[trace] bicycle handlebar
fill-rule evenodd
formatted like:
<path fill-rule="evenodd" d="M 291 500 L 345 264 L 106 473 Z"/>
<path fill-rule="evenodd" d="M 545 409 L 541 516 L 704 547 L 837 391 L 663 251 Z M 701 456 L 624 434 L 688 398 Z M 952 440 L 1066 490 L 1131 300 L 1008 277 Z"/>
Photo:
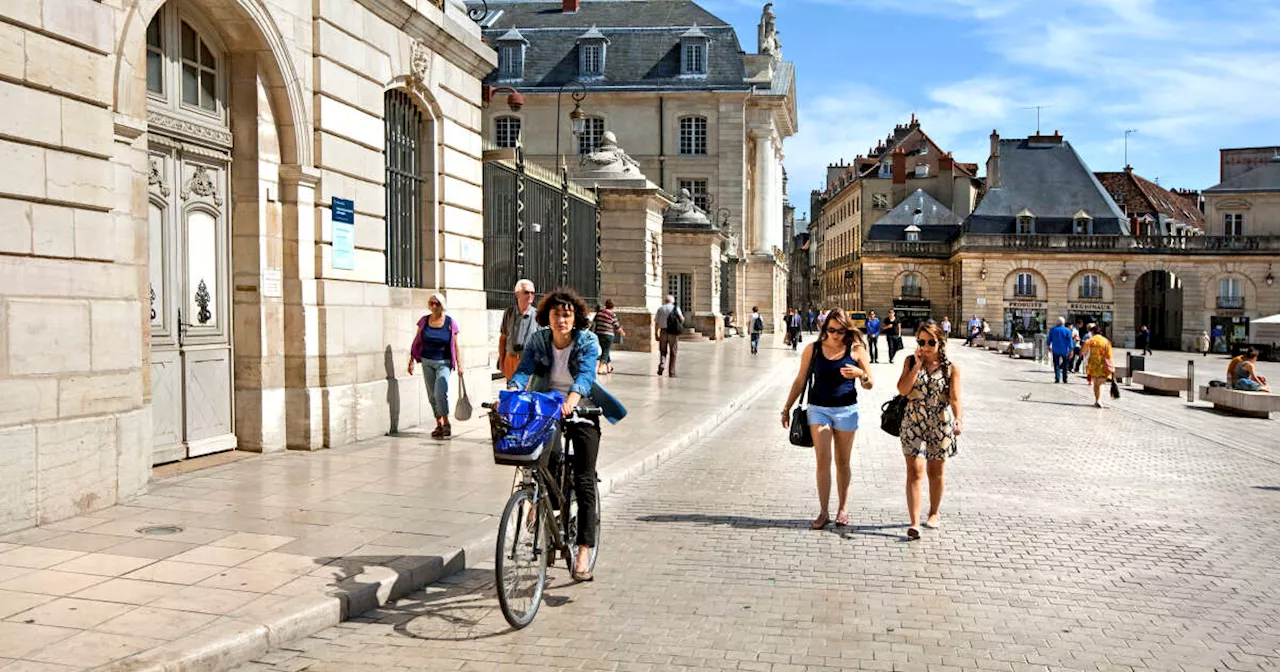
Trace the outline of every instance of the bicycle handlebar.
<path fill-rule="evenodd" d="M 599 417 L 603 416 L 603 409 L 599 408 L 576 408 L 573 414 L 585 419 Z M 496 403 L 492 402 L 482 402 L 481 407 L 491 411 L 496 410 Z"/>

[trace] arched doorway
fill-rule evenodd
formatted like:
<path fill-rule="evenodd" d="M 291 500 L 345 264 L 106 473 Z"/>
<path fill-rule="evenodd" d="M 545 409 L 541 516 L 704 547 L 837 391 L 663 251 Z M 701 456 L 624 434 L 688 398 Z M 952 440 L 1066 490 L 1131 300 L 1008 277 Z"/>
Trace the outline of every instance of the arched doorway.
<path fill-rule="evenodd" d="M 1164 270 L 1154 270 L 1141 274 L 1135 285 L 1135 333 L 1145 324 L 1152 334 L 1152 348 L 1180 350 L 1182 346 L 1183 289 L 1182 280 L 1172 272 Z"/>

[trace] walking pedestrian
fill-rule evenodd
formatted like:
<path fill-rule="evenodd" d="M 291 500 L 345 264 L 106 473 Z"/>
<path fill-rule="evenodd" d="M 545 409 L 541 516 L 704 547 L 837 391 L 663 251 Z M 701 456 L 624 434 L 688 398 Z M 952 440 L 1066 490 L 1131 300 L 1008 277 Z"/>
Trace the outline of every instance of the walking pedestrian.
<path fill-rule="evenodd" d="M 1074 346 L 1074 342 L 1071 329 L 1066 326 L 1066 318 L 1059 316 L 1057 325 L 1050 329 L 1048 336 L 1048 341 L 1052 355 L 1055 383 L 1061 383 L 1065 384 L 1069 382 L 1069 366 Z"/>
<path fill-rule="evenodd" d="M 654 329 L 655 337 L 659 344 L 659 363 L 657 371 L 657 376 L 662 376 L 665 370 L 669 371 L 669 377 L 676 377 L 676 362 L 678 350 L 679 336 L 684 330 L 684 317 L 680 309 L 675 303 L 674 295 L 667 295 L 665 304 L 656 311 L 654 319 Z M 670 358 L 668 363 L 668 354 Z"/>
<path fill-rule="evenodd" d="M 504 380 L 510 380 L 519 364 L 524 347 L 529 337 L 537 328 L 536 322 L 535 287 L 531 280 L 521 279 L 515 284 L 513 292 L 515 299 L 515 304 L 506 308 L 503 313 L 499 339 L 499 369 L 502 373 Z"/>
<path fill-rule="evenodd" d="M 1085 367 L 1088 378 L 1093 387 L 1096 408 L 1102 408 L 1101 399 L 1101 390 L 1103 385 L 1109 381 L 1114 373 L 1113 349 L 1110 341 L 1100 333 L 1096 331 L 1096 325 L 1091 323 L 1087 327 L 1087 331 L 1091 334 L 1082 347 L 1082 357 L 1086 362 Z"/>
<path fill-rule="evenodd" d="M 927 472 L 929 484 L 929 511 L 923 526 L 932 529 L 940 528 L 940 505 L 945 486 L 944 469 L 946 460 L 957 453 L 956 437 L 962 434 L 963 418 L 959 367 L 947 360 L 946 341 L 937 325 L 923 324 L 916 329 L 917 350 L 904 361 L 903 372 L 897 384 L 897 392 L 908 399 L 900 433 L 901 444 L 906 464 L 906 497 L 910 523 L 907 533 L 908 539 L 918 539 L 920 535 L 920 482 Z"/>
<path fill-rule="evenodd" d="M 750 345 L 752 355 L 757 355 L 761 336 L 764 330 L 764 325 L 763 320 L 758 311 L 758 307 L 753 306 L 750 318 Z"/>
<path fill-rule="evenodd" d="M 597 368 L 597 374 L 604 373 L 613 374 L 613 368 L 611 364 L 611 349 L 615 336 L 625 337 L 625 332 L 612 309 L 616 306 L 612 300 L 608 298 L 602 308 L 597 311 L 592 322 L 592 330 L 596 335 L 600 345 L 600 353 Z"/>
<path fill-rule="evenodd" d="M 1142 325 L 1139 330 L 1136 338 L 1137 344 L 1141 350 L 1143 355 L 1154 354 L 1150 347 L 1151 341 L 1151 333 L 1146 325 Z"/>
<path fill-rule="evenodd" d="M 1078 374 L 1083 361 L 1082 352 L 1083 345 L 1085 338 L 1083 324 L 1079 320 L 1071 328 L 1073 340 L 1073 349 L 1071 367 L 1072 373 Z"/>
<path fill-rule="evenodd" d="M 949 316 L 944 316 L 943 320 L 940 325 L 942 329 L 945 338 L 949 338 L 951 330 L 952 325 Z"/>
<path fill-rule="evenodd" d="M 865 389 L 871 389 L 873 380 L 862 335 L 842 309 L 837 308 L 830 311 L 815 342 L 803 352 L 799 369 L 782 411 L 782 424 L 785 429 L 790 425 L 791 409 L 801 394 L 807 378 L 810 382 L 807 411 L 817 464 L 816 476 L 820 513 L 811 523 L 811 529 L 820 530 L 829 523 L 829 502 L 831 486 L 831 464 L 834 453 L 837 488 L 837 511 L 834 522 L 838 526 L 848 526 L 848 497 L 851 480 L 850 457 L 859 419 L 857 382 Z"/>
<path fill-rule="evenodd" d="M 1202 356 L 1206 357 L 1210 350 L 1211 344 L 1208 332 L 1202 331 L 1201 335 L 1196 338 L 1196 346 L 1198 351 L 1202 352 Z"/>
<path fill-rule="evenodd" d="M 889 357 L 888 362 L 892 364 L 897 353 L 903 346 L 901 334 L 901 324 L 899 319 L 896 314 L 896 310 L 891 309 L 886 320 L 882 322 L 882 331 L 885 334 Z"/>
<path fill-rule="evenodd" d="M 798 346 L 802 339 L 802 317 L 797 309 L 792 308 L 787 317 L 787 333 L 788 341 L 793 351 L 797 350 Z"/>
<path fill-rule="evenodd" d="M 881 322 L 874 310 L 869 312 L 866 327 L 866 337 L 869 355 L 871 363 L 878 363 L 878 342 L 882 327 Z"/>
<path fill-rule="evenodd" d="M 564 418 L 564 439 L 572 448 L 567 457 L 572 463 L 574 476 L 572 487 L 578 502 L 578 519 L 575 560 L 571 575 L 575 581 L 591 581 L 590 551 L 596 545 L 599 525 L 596 502 L 598 498 L 596 467 L 601 436 L 599 418 L 586 419 L 573 415 L 576 408 L 597 406 L 612 425 L 626 416 L 627 410 L 595 380 L 599 351 L 598 338 L 588 329 L 587 306 L 574 290 L 562 287 L 547 294 L 538 307 L 536 321 L 543 327 L 530 338 L 515 376 L 507 384 L 507 389 L 528 389 L 538 392 L 558 391 L 566 398 L 561 411 Z"/>
<path fill-rule="evenodd" d="M 1222 327 L 1216 325 L 1212 327 L 1212 348 L 1214 352 L 1222 353 L 1228 351 L 1224 339 L 1224 332 Z"/>
<path fill-rule="evenodd" d="M 429 313 L 418 321 L 414 340 L 411 345 L 408 373 L 413 376 L 415 362 L 421 363 L 429 403 L 437 425 L 430 435 L 434 438 L 447 438 L 451 436 L 448 396 L 449 376 L 455 371 L 462 376 L 457 341 L 459 330 L 456 322 L 445 311 L 445 299 L 440 293 L 433 293 L 428 301 Z"/>
<path fill-rule="evenodd" d="M 813 332 L 817 327 L 818 312 L 811 306 L 807 312 L 806 319 L 807 331 Z"/>

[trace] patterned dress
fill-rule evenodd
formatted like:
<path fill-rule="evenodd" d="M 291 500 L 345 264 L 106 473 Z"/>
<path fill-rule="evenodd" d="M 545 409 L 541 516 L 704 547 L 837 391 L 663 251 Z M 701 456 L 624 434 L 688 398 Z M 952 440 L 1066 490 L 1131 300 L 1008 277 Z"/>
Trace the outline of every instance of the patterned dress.
<path fill-rule="evenodd" d="M 958 448 L 955 439 L 953 417 L 951 412 L 946 377 L 941 366 L 931 373 L 921 370 L 910 392 L 900 434 L 902 448 L 904 456 L 913 457 L 923 456 L 928 460 L 943 460 L 956 455 Z"/>

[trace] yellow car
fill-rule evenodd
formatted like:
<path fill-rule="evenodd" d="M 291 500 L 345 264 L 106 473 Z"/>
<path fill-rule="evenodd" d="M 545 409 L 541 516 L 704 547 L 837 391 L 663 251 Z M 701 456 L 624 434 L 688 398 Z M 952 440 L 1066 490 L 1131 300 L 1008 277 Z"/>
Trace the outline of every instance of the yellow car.
<path fill-rule="evenodd" d="M 867 313 L 860 311 L 854 311 L 849 313 L 849 316 L 854 326 L 865 333 L 868 318 Z"/>

